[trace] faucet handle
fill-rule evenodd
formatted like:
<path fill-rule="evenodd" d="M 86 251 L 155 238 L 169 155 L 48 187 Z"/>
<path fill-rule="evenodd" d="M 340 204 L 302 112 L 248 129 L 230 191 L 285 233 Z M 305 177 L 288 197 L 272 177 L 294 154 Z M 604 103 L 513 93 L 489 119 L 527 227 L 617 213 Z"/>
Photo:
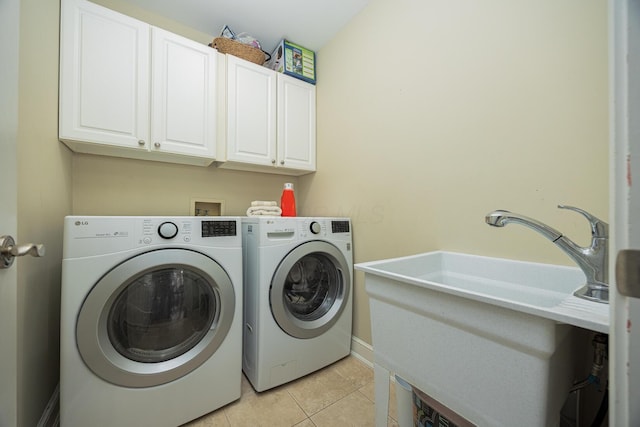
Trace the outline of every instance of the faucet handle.
<path fill-rule="evenodd" d="M 581 214 L 589 221 L 591 228 L 592 238 L 608 238 L 608 224 L 591 214 L 586 211 L 576 207 L 563 205 L 558 205 L 558 208 L 563 209 L 571 210 L 577 212 Z"/>

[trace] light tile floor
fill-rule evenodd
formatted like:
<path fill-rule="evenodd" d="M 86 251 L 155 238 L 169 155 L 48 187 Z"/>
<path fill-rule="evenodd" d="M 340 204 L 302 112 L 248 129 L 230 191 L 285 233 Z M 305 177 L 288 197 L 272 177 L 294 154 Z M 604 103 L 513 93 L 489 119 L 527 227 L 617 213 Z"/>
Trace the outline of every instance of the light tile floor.
<path fill-rule="evenodd" d="M 297 380 L 273 389 L 259 393 L 255 392 L 247 379 L 243 375 L 242 382 L 242 394 L 240 399 L 183 426 L 184 427 L 326 427 L 374 426 L 374 390 L 373 369 L 353 356 L 349 356 L 321 370 Z M 395 389 L 392 381 L 390 393 L 388 427 L 397 427 L 397 408 L 395 400 Z"/>

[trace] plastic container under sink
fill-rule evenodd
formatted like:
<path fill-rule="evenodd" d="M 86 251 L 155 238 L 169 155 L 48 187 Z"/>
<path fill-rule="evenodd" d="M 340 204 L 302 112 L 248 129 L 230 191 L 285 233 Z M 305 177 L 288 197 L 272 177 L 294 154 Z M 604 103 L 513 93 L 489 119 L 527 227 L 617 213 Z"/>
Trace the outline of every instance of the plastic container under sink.
<path fill-rule="evenodd" d="M 413 413 L 412 390 L 412 386 L 399 376 L 395 374 L 395 391 L 397 406 L 397 420 L 399 427 L 413 427 Z"/>

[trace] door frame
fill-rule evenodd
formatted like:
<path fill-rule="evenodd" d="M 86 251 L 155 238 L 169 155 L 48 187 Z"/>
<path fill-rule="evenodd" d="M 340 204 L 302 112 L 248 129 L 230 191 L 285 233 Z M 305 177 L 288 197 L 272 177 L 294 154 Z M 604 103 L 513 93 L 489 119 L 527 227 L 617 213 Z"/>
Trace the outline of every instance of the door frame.
<path fill-rule="evenodd" d="M 610 135 L 610 215 L 612 225 L 610 259 L 610 265 L 615 267 L 618 251 L 625 249 L 640 249 L 640 186 L 640 123 L 636 119 L 640 114 L 640 26 L 640 0 L 609 0 L 609 11 Z M 610 342 L 609 361 L 610 379 L 609 414 L 610 426 L 640 426 L 640 408 L 637 404 L 640 390 L 640 311 L 640 299 L 624 296 L 618 291 L 615 274 L 615 268 L 611 268 L 610 283 L 612 288 L 610 304 Z"/>
<path fill-rule="evenodd" d="M 0 183 L 0 234 L 13 236 L 18 242 L 17 229 L 17 152 L 19 77 L 20 0 L 1 0 L 0 5 L 0 55 L 3 59 L 0 68 Z M 17 292 L 17 268 L 15 263 L 11 268 L 0 270 L 0 338 L 2 342 L 0 349 L 0 361 L 0 426 L 16 426 L 18 417 L 18 397 L 17 316 L 18 297 Z"/>

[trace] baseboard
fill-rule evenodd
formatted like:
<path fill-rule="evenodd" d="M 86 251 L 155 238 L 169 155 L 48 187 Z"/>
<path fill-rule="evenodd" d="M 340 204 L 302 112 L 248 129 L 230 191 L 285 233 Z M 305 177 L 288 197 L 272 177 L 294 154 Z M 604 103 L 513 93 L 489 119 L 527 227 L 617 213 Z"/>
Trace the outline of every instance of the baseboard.
<path fill-rule="evenodd" d="M 55 389 L 37 424 L 37 427 L 59 427 L 59 383 Z"/>
<path fill-rule="evenodd" d="M 373 349 L 371 345 L 356 337 L 352 335 L 351 344 L 351 355 L 352 355 L 360 360 L 364 363 L 373 368 L 374 359 L 373 354 Z"/>
<path fill-rule="evenodd" d="M 374 362 L 373 349 L 371 345 L 352 335 L 351 348 L 351 355 L 355 357 L 361 361 L 365 364 L 373 368 Z M 390 372 L 390 377 L 392 382 L 396 382 L 395 374 Z"/>

